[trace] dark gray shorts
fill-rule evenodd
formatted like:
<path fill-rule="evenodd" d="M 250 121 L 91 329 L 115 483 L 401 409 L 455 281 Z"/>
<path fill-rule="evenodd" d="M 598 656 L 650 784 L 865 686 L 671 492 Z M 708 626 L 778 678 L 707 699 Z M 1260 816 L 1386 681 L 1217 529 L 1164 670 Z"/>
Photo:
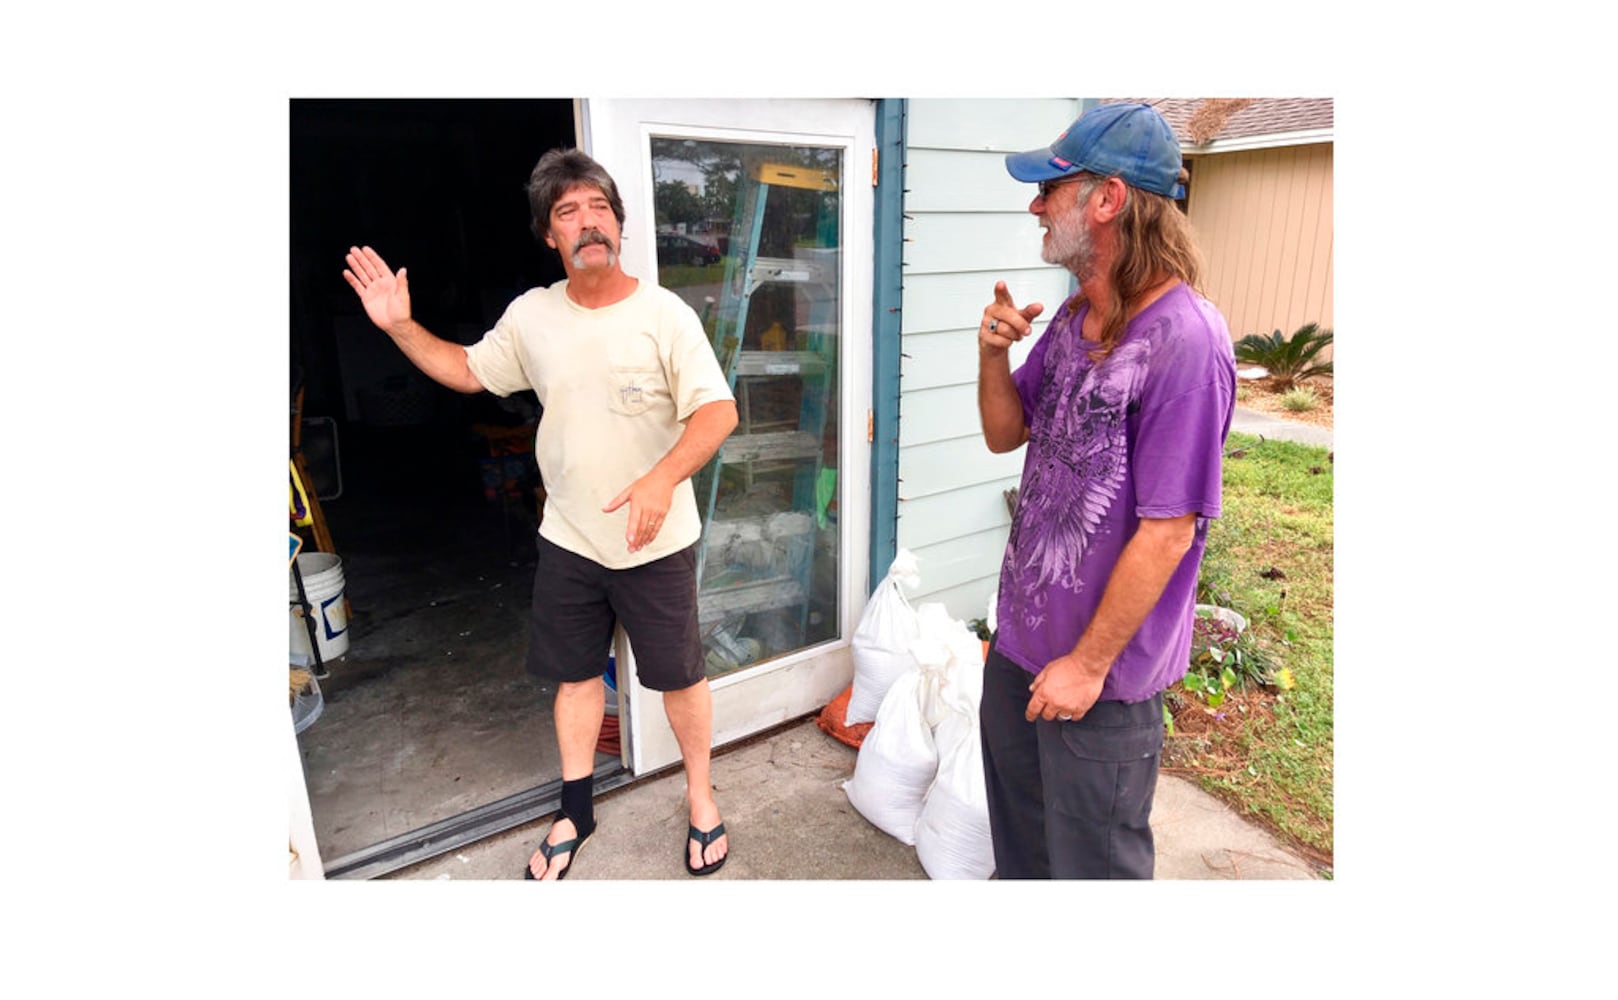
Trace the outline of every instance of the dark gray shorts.
<path fill-rule="evenodd" d="M 540 537 L 533 592 L 527 669 L 535 678 L 566 682 L 586 681 L 604 674 L 615 624 L 621 623 L 634 648 L 635 674 L 640 685 L 655 691 L 678 691 L 705 679 L 705 666 L 697 618 L 696 545 L 646 564 L 622 570 L 609 569 Z"/>

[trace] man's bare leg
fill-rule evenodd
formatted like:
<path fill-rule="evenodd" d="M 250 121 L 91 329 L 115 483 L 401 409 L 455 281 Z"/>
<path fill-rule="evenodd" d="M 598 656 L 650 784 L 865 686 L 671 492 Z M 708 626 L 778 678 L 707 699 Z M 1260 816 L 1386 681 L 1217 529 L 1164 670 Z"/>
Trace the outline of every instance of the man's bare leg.
<path fill-rule="evenodd" d="M 605 709 L 605 688 L 601 677 L 585 681 L 560 683 L 554 705 L 555 725 L 561 757 L 562 779 L 566 781 L 588 777 L 593 773 L 595 753 Z M 536 851 L 530 860 L 530 870 L 539 878 L 554 880 L 571 862 L 571 852 L 555 854 L 546 868 L 543 855 Z M 554 824 L 546 838 L 546 843 L 555 844 L 574 838 L 578 832 L 572 821 L 562 818 Z"/>
<path fill-rule="evenodd" d="M 681 750 L 686 777 L 690 824 L 705 832 L 720 823 L 721 816 L 713 794 L 710 770 L 712 734 L 712 701 L 708 681 L 704 679 L 686 689 L 663 693 L 664 710 Z M 728 854 L 728 835 L 719 838 L 702 850 L 695 842 L 688 844 L 689 861 L 692 867 L 701 867 L 718 861 Z"/>

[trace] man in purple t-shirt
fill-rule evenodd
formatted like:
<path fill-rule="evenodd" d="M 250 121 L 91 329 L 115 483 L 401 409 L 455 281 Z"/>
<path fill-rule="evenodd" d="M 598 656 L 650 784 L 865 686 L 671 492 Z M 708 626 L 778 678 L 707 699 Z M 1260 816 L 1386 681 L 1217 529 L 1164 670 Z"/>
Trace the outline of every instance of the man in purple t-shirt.
<path fill-rule="evenodd" d="M 1187 222 L 1174 201 L 1185 194 L 1179 144 L 1167 122 L 1147 105 L 1106 104 L 1090 109 L 1048 147 L 1005 157 L 1011 176 L 1040 186 L 1029 208 L 1045 228 L 1042 257 L 1073 272 L 1080 291 L 1059 308 L 1024 364 L 1012 373 L 1007 349 L 1029 333 L 1042 304 L 1018 307 L 1001 281 L 979 327 L 979 404 L 986 442 L 995 453 L 1028 446 L 998 593 L 998 629 L 986 664 L 980 717 L 992 837 L 998 878 L 1151 878 L 1155 856 L 1149 822 L 1163 737 L 1162 692 L 1187 670 L 1196 581 L 1209 519 L 1220 514 L 1221 457 L 1234 406 L 1235 368 L 1226 321 L 1197 290 L 1202 265 Z"/>

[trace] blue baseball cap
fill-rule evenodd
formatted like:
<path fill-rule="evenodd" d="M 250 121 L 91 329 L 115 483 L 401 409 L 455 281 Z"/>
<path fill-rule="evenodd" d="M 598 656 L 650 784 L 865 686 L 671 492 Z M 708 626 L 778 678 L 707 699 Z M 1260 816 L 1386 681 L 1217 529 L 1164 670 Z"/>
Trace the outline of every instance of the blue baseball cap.
<path fill-rule="evenodd" d="M 1122 177 L 1128 184 L 1175 199 L 1184 198 L 1186 189 L 1177 181 L 1182 163 L 1179 141 L 1163 116 L 1148 104 L 1102 104 L 1088 110 L 1047 147 L 1005 156 L 1007 170 L 1016 180 L 1035 183 L 1081 172 Z"/>

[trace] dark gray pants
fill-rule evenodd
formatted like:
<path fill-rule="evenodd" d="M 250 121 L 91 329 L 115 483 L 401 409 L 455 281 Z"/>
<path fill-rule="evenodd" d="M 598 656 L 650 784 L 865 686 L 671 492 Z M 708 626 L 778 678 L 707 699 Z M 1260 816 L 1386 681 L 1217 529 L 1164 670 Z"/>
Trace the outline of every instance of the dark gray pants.
<path fill-rule="evenodd" d="M 1097 702 L 1083 718 L 1068 722 L 1038 720 L 1029 723 L 1024 717 L 1033 676 L 991 648 L 985 667 L 980 722 L 990 825 L 998 878 L 1152 878 L 1155 856 L 1150 820 L 1164 734 L 1161 692 L 1143 703 Z"/>

